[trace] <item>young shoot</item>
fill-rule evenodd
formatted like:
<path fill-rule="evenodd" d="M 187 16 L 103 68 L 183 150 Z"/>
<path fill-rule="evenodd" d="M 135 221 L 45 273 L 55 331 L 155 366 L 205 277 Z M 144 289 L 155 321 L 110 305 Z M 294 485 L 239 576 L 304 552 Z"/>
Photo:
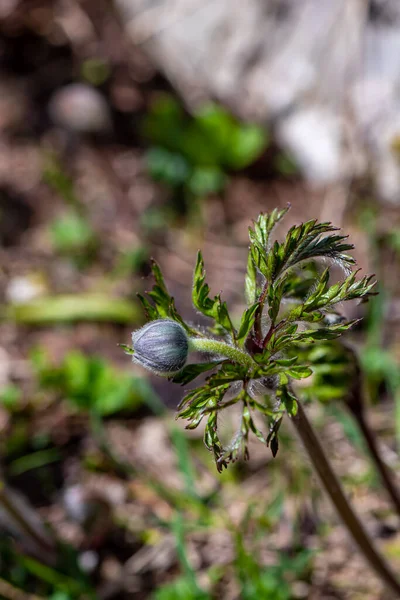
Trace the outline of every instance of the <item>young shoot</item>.
<path fill-rule="evenodd" d="M 186 385 L 205 372 L 209 373 L 204 383 L 188 392 L 180 402 L 178 417 L 187 419 L 187 429 L 193 429 L 205 422 L 204 443 L 214 456 L 218 472 L 241 456 L 248 458 L 248 438 L 252 433 L 276 455 L 279 447 L 278 438 L 280 426 L 285 415 L 290 418 L 327 493 L 364 556 L 389 588 L 400 598 L 400 585 L 386 562 L 377 550 L 355 514 L 342 489 L 301 403 L 295 394 L 293 381 L 309 377 L 313 370 L 300 359 L 308 354 L 303 350 L 311 345 L 337 338 L 348 331 L 357 321 L 347 319 L 340 314 L 341 305 L 348 300 L 363 300 L 372 294 L 375 283 L 372 276 L 359 276 L 359 271 L 352 271 L 356 261 L 347 253 L 354 248 L 331 223 L 322 223 L 312 220 L 290 228 L 283 241 L 272 241 L 271 237 L 275 226 L 287 212 L 287 208 L 260 215 L 249 232 L 250 242 L 244 292 L 248 305 L 237 325 L 231 317 L 227 305 L 219 295 L 212 297 L 206 281 L 203 258 L 199 251 L 194 272 L 192 295 L 194 308 L 210 319 L 208 329 L 194 327 L 181 317 L 168 291 L 159 267 L 153 262 L 154 287 L 144 296 L 140 296 L 149 323 L 132 334 L 132 346 L 122 346 L 135 362 L 159 375 L 170 377 L 176 383 Z M 227 447 L 223 445 L 219 436 L 219 415 L 226 407 L 234 404 L 241 406 L 237 433 Z M 255 411 L 268 421 L 268 434 L 264 435 L 254 420 Z M 334 264 L 342 267 L 343 278 L 334 284 L 331 280 L 331 269 Z M 205 360 L 190 360 L 193 350 Z"/>
<path fill-rule="evenodd" d="M 179 314 L 165 284 L 159 266 L 153 263 L 155 285 L 146 298 L 140 297 L 150 322 L 132 335 L 132 347 L 126 349 L 137 363 L 159 375 L 170 377 L 184 386 L 206 371 L 210 372 L 204 384 L 190 391 L 182 400 L 178 416 L 188 420 L 187 428 L 194 428 L 205 420 L 205 443 L 214 456 L 219 471 L 241 455 L 248 456 L 248 438 L 251 432 L 269 446 L 274 455 L 278 450 L 278 431 L 284 415 L 294 416 L 297 411 L 297 402 L 290 381 L 310 377 L 312 370 L 295 355 L 292 349 L 338 337 L 356 322 L 338 318 L 338 306 L 345 301 L 369 296 L 374 285 L 371 277 L 357 278 L 357 271 L 350 272 L 355 260 L 346 253 L 354 247 L 329 223 L 319 223 L 313 220 L 291 228 L 282 242 L 270 241 L 274 226 L 283 218 L 288 208 L 261 215 L 250 229 L 250 243 L 245 292 L 248 305 L 237 328 L 221 295 L 210 297 L 210 290 L 206 282 L 203 258 L 199 251 L 195 268 L 192 295 L 194 307 L 210 319 L 208 335 L 186 323 Z M 235 403 L 242 405 L 240 432 L 227 447 L 223 447 L 218 434 L 218 415 L 226 407 Z M 329 283 L 332 264 L 339 264 L 347 275 L 337 283 Z M 268 420 L 268 435 L 264 435 L 256 425 L 253 415 L 256 410 Z M 207 357 L 207 362 L 190 362 L 193 350 Z M 228 390 L 237 389 L 237 395 L 223 401 Z"/>

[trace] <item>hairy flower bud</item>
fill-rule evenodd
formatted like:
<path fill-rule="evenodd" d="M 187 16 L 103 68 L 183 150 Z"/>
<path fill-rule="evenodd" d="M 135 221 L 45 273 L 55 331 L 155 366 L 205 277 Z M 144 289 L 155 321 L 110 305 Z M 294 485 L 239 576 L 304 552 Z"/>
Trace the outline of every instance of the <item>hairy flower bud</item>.
<path fill-rule="evenodd" d="M 160 319 L 149 322 L 140 329 L 132 333 L 132 339 L 133 361 L 137 363 L 159 375 L 172 375 L 180 371 L 184 366 L 186 362 L 189 350 L 189 340 L 186 331 L 178 322 L 168 319 Z"/>

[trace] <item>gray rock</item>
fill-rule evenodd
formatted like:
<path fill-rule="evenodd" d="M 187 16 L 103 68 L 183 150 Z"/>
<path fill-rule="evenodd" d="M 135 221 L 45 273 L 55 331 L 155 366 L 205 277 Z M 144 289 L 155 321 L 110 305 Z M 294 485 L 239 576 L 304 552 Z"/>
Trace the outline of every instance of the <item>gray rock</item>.
<path fill-rule="evenodd" d="M 189 109 L 193 109 L 204 101 L 216 98 L 244 119 L 272 125 L 284 147 L 295 155 L 306 177 L 321 183 L 340 182 L 367 172 L 371 165 L 378 191 L 384 200 L 400 203 L 400 182 L 399 167 L 388 142 L 388 124 L 400 120 L 400 5 L 394 0 L 256 0 L 114 0 L 133 42 L 141 46 L 182 95 Z"/>

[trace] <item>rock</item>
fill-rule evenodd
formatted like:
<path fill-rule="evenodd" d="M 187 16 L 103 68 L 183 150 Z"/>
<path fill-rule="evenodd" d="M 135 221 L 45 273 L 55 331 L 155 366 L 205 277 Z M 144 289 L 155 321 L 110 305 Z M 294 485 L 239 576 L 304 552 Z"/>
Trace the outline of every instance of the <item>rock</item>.
<path fill-rule="evenodd" d="M 105 134 L 111 130 L 111 118 L 109 108 L 105 99 L 97 89 L 86 84 L 80 83 L 72 83 L 56 91 L 50 100 L 48 110 L 51 118 L 54 124 L 70 132 L 80 134 Z"/>
<path fill-rule="evenodd" d="M 400 51 L 400 8 L 397 0 L 332 0 L 328 3 L 317 0 L 249 0 L 221 0 L 210 2 L 193 0 L 114 0 L 132 41 L 143 49 L 181 94 L 189 109 L 194 109 L 207 100 L 216 99 L 227 106 L 240 117 L 272 126 L 284 148 L 294 154 L 306 177 L 318 183 L 345 182 L 360 175 L 372 175 L 382 200 L 400 204 L 400 169 L 387 137 L 388 125 L 400 119 L 400 72 L 398 68 L 398 58 Z"/>

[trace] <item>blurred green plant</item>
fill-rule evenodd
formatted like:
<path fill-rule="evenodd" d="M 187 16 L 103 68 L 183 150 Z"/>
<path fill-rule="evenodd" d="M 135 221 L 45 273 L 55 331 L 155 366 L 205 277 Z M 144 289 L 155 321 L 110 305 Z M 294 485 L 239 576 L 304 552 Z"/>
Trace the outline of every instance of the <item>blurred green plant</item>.
<path fill-rule="evenodd" d="M 99 86 L 105 83 L 109 78 L 111 74 L 111 69 L 109 63 L 102 59 L 97 57 L 85 59 L 81 66 L 81 74 L 84 80 L 85 80 L 92 85 Z"/>
<path fill-rule="evenodd" d="M 13 412 L 14 409 L 17 408 L 21 399 L 21 391 L 17 385 L 9 383 L 0 390 L 0 404 L 6 408 L 8 412 Z"/>
<path fill-rule="evenodd" d="M 26 593 L 34 588 L 37 595 L 28 597 L 40 600 L 47 598 L 51 600 L 76 600 L 81 597 L 90 600 L 94 600 L 98 597 L 88 577 L 80 568 L 78 562 L 78 553 L 72 548 L 61 544 L 53 550 L 54 566 L 50 566 L 39 560 L 21 553 L 6 535 L 1 537 L 0 544 L 1 575 L 14 587 L 14 595 L 8 596 L 14 598 L 26 598 Z"/>
<path fill-rule="evenodd" d="M 385 343 L 385 326 L 387 311 L 390 301 L 390 294 L 389 287 L 381 283 L 379 295 L 369 304 L 367 318 L 367 341 L 360 354 L 361 365 L 365 374 L 369 397 L 374 403 L 378 402 L 382 390 L 386 390 L 393 397 L 395 405 L 395 426 L 397 445 L 400 449 L 400 369 L 399 360 L 395 355 L 392 348 L 388 349 Z M 360 214 L 360 224 L 368 236 L 369 248 L 373 263 L 378 273 L 382 272 L 382 251 L 388 246 L 392 248 L 398 258 L 398 250 L 399 230 L 394 228 L 382 233 L 378 231 L 378 216 L 375 208 L 367 207 Z"/>
<path fill-rule="evenodd" d="M 121 253 L 118 258 L 114 270 L 115 277 L 126 277 L 131 275 L 140 273 L 149 261 L 149 251 L 147 247 L 143 245 L 140 245 L 126 250 Z"/>
<path fill-rule="evenodd" d="M 307 549 L 303 549 L 297 553 L 289 554 L 281 551 L 277 556 L 277 564 L 271 565 L 267 567 L 263 565 L 254 550 L 250 551 L 246 549 L 243 534 L 238 531 L 235 537 L 236 556 L 235 565 L 235 572 L 241 587 L 241 600 L 256 600 L 260 598 L 267 598 L 271 600 L 294 600 L 292 585 L 294 581 L 303 579 L 310 570 L 313 552 Z"/>
<path fill-rule="evenodd" d="M 47 296 L 33 299 L 27 302 L 9 305 L 3 308 L 3 318 L 13 321 L 20 325 L 41 326 L 57 323 L 70 323 L 82 321 L 111 322 L 123 324 L 131 324 L 139 320 L 139 312 L 136 304 L 124 298 L 113 297 L 109 294 L 91 293 Z"/>
<path fill-rule="evenodd" d="M 87 220 L 76 211 L 71 210 L 53 220 L 50 226 L 50 232 L 52 244 L 55 251 L 60 254 L 74 258 L 79 264 L 86 263 L 93 254 L 97 246 L 97 242 L 96 237 L 92 229 Z"/>
<path fill-rule="evenodd" d="M 77 262 L 79 266 L 83 266 L 94 256 L 98 243 L 97 237 L 88 220 L 85 207 L 80 201 L 76 194 L 73 181 L 66 173 L 61 165 L 55 157 L 48 157 L 47 162 L 43 174 L 43 179 L 63 200 L 67 207 L 63 214 L 53 220 L 49 227 L 50 238 L 55 251 L 63 255 L 69 256 Z"/>
<path fill-rule="evenodd" d="M 198 110 L 192 117 L 187 114 L 177 100 L 167 94 L 161 94 L 152 104 L 143 122 L 143 134 L 153 144 L 146 156 L 149 172 L 153 178 L 166 184 L 175 190 L 180 189 L 192 196 L 197 197 L 221 191 L 227 182 L 228 172 L 243 169 L 255 161 L 267 147 L 269 142 L 268 134 L 259 126 L 242 124 L 219 106 L 211 103 Z"/>
<path fill-rule="evenodd" d="M 155 393 L 147 380 L 141 376 L 135 376 L 119 371 L 103 359 L 95 356 L 88 356 L 78 351 L 69 351 L 59 366 L 54 365 L 46 351 L 39 348 L 31 353 L 31 357 L 41 389 L 51 390 L 67 401 L 74 409 L 94 412 L 101 416 L 107 416 L 122 412 L 133 412 L 145 403 L 150 404 L 154 401 Z"/>
<path fill-rule="evenodd" d="M 188 554 L 185 542 L 184 533 L 184 522 L 181 516 L 177 514 L 171 524 L 173 533 L 174 533 L 176 542 L 176 550 L 181 567 L 184 575 L 173 582 L 159 589 L 153 596 L 153 600 L 211 600 L 211 596 L 200 588 L 197 579 L 196 574 L 188 559 Z"/>

